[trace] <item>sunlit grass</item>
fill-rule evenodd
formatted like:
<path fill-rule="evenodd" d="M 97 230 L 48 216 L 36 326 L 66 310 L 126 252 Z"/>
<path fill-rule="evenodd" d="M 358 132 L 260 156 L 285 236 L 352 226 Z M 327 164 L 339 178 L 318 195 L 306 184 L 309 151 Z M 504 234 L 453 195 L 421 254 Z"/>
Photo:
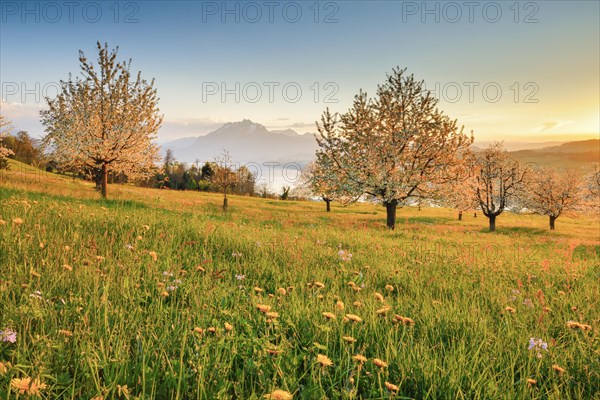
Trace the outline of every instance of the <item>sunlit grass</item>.
<path fill-rule="evenodd" d="M 0 331 L 15 330 L 17 342 L 0 342 L 0 398 L 16 398 L 18 391 L 11 389 L 11 380 L 31 376 L 47 386 L 40 390 L 42 398 L 140 398 L 175 399 L 256 398 L 288 392 L 296 398 L 593 398 L 600 390 L 598 330 L 600 299 L 597 227 L 585 216 L 560 217 L 555 232 L 547 230 L 545 217 L 501 214 L 496 234 L 487 233 L 485 217 L 466 214 L 460 222 L 452 210 L 410 207 L 399 211 L 396 232 L 386 231 L 384 209 L 362 204 L 325 213 L 323 203 L 278 201 L 232 196 L 228 213 L 221 212 L 219 194 L 165 191 L 110 185 L 108 202 L 100 200 L 90 184 L 50 175 L 39 178 L 32 169 L 19 174 L 3 173 L 0 183 Z M 548 344 L 548 350 L 527 349 L 532 336 Z M 566 325 L 569 320 L 590 326 L 589 330 Z M 269 311 L 259 311 L 257 304 L 270 306 Z M 375 359 L 385 362 L 388 366 L 376 366 Z M 366 362 L 357 361 L 356 354 L 366 357 Z"/>

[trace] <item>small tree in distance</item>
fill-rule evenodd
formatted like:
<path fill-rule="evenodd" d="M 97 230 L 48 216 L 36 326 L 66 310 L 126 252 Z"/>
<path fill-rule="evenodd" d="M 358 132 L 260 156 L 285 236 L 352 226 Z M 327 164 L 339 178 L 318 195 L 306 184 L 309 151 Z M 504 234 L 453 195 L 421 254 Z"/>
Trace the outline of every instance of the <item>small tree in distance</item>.
<path fill-rule="evenodd" d="M 527 184 L 527 189 L 524 195 L 525 203 L 526 207 L 535 213 L 548 216 L 550 230 L 555 230 L 555 220 L 564 213 L 574 209 L 580 202 L 581 182 L 575 172 L 571 170 L 561 172 L 551 168 L 541 168 L 532 172 Z"/>
<path fill-rule="evenodd" d="M 224 150 L 222 154 L 215 159 L 215 164 L 212 179 L 212 184 L 215 185 L 224 196 L 223 201 L 223 210 L 226 211 L 228 207 L 228 201 L 227 194 L 230 189 L 238 183 L 238 176 L 235 170 L 235 166 L 231 159 L 228 151 Z"/>
<path fill-rule="evenodd" d="M 49 109 L 41 112 L 42 121 L 47 133 L 43 142 L 52 152 L 53 157 L 60 165 L 83 171 L 90 171 L 99 180 L 102 197 L 107 198 L 108 173 L 122 174 L 130 178 L 141 178 L 150 176 L 156 168 L 155 163 L 159 161 L 158 148 L 153 142 L 163 119 L 159 114 L 157 93 L 153 86 L 155 81 L 148 82 L 141 78 L 141 72 L 132 77 L 130 70 L 130 63 L 116 61 L 118 49 L 109 51 L 107 43 L 103 46 L 97 42 L 98 60 L 96 66 L 89 62 L 82 51 L 78 52 L 82 77 L 60 82 L 60 91 L 55 99 L 46 98 Z"/>
<path fill-rule="evenodd" d="M 510 158 L 507 153 L 503 149 L 501 143 L 495 143 L 476 155 L 476 162 L 475 160 L 476 171 L 475 180 L 472 181 L 475 186 L 473 191 L 483 213 L 489 220 L 489 231 L 494 232 L 496 228 L 495 224 L 497 216 L 501 214 L 508 206 L 510 200 L 515 199 L 522 189 L 528 174 L 529 168 Z"/>
<path fill-rule="evenodd" d="M 307 194 L 318 196 L 326 203 L 326 213 L 331 211 L 330 203 L 334 200 L 334 194 L 336 191 L 332 184 L 334 180 L 327 177 L 327 172 L 323 163 L 310 163 L 302 172 L 300 181 L 300 185 Z"/>

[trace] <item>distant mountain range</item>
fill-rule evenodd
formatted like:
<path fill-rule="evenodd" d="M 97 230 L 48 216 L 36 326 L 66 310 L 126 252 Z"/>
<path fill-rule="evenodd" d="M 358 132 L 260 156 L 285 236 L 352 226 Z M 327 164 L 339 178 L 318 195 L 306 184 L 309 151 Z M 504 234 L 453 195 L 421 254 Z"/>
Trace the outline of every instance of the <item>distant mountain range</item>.
<path fill-rule="evenodd" d="M 263 125 L 244 119 L 243 121 L 226 123 L 218 129 L 203 136 L 189 137 L 168 142 L 162 145 L 162 155 L 170 148 L 178 161 L 190 163 L 212 161 L 226 149 L 230 154 L 232 161 L 242 164 L 257 163 L 279 163 L 282 167 L 285 163 L 292 162 L 303 166 L 314 159 L 317 146 L 314 134 L 309 133 L 302 135 L 291 129 L 270 131 Z M 600 163 L 600 140 L 594 139 L 571 142 L 508 142 L 503 144 L 513 157 L 526 162 L 531 162 L 541 165 L 556 165 L 566 167 L 576 167 L 591 163 Z M 481 142 L 471 147 L 475 152 L 487 146 L 488 142 Z"/>
<path fill-rule="evenodd" d="M 224 149 L 228 151 L 232 160 L 241 164 L 275 162 L 282 164 L 289 162 L 295 162 L 303 165 L 313 160 L 317 145 L 314 136 L 309 133 L 302 135 L 291 129 L 270 131 L 262 125 L 246 119 L 239 122 L 227 123 L 214 131 L 202 136 L 183 138 L 162 144 L 162 155 L 166 153 L 167 149 L 171 149 L 177 161 L 192 163 L 197 160 L 201 162 L 212 161 L 222 153 Z"/>

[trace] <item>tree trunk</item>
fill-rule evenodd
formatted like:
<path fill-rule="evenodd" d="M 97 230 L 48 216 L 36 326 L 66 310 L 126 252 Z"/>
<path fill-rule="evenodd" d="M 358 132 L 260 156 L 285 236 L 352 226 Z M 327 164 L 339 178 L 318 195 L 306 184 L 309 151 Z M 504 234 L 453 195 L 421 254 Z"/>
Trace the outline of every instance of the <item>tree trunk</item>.
<path fill-rule="evenodd" d="M 496 228 L 495 224 L 496 216 L 494 215 L 490 216 L 489 217 L 489 231 L 491 232 L 495 232 Z"/>
<path fill-rule="evenodd" d="M 458 219 L 459 221 L 462 220 L 463 213 L 461 212 L 463 211 L 459 211 L 458 214 Z"/>
<path fill-rule="evenodd" d="M 103 162 L 102 166 L 101 181 L 101 192 L 102 198 L 107 198 L 107 194 L 108 176 L 108 171 L 107 164 Z"/>
<path fill-rule="evenodd" d="M 331 201 L 332 200 L 328 199 L 323 200 L 326 202 L 326 212 L 330 212 L 331 210 L 330 205 Z"/>
<path fill-rule="evenodd" d="M 390 230 L 394 230 L 395 228 L 396 212 L 398 201 L 394 200 L 390 202 L 384 202 L 385 208 L 386 206 L 387 218 L 387 228 Z"/>
<path fill-rule="evenodd" d="M 477 218 L 477 212 L 474 212 L 474 218 Z"/>
<path fill-rule="evenodd" d="M 549 222 L 550 230 L 555 230 L 555 220 L 558 218 L 554 216 L 549 216 Z"/>
<path fill-rule="evenodd" d="M 223 206 L 223 210 L 226 211 L 228 206 L 228 199 L 226 194 L 226 190 L 224 193 Z"/>

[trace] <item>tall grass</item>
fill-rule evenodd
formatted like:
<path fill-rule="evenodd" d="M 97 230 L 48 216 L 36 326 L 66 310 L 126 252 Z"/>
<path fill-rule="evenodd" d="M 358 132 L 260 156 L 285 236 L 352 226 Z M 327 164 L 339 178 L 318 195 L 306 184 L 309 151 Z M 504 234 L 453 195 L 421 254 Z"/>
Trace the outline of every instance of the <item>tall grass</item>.
<path fill-rule="evenodd" d="M 599 241 L 585 217 L 559 219 L 556 232 L 546 232 L 543 217 L 501 215 L 497 234 L 484 233 L 485 220 L 481 217 L 455 221 L 452 211 L 437 209 L 401 209 L 396 232 L 383 230 L 384 212 L 374 206 L 360 205 L 326 214 L 321 203 L 300 202 L 285 207 L 268 200 L 232 197 L 227 215 L 220 212 L 218 195 L 168 192 L 111 186 L 116 200 L 97 201 L 89 185 L 76 190 L 33 184 L 5 177 L 0 193 L 0 328 L 17 332 L 16 343 L 0 342 L 0 399 L 25 398 L 10 386 L 14 378 L 31 377 L 46 385 L 39 393 L 45 399 L 133 398 L 172 399 L 261 398 L 279 388 L 304 399 L 333 398 L 467 398 L 598 399 L 600 376 L 598 335 L 600 286 Z M 548 350 L 527 349 L 531 337 L 547 342 Z M 256 304 L 269 305 L 279 317 L 268 317 Z M 316 361 L 319 354 L 328 356 L 334 365 L 324 367 Z M 569 320 L 589 325 L 591 330 L 567 327 Z M 351 357 L 361 353 L 369 360 L 362 365 Z M 356 314 L 363 322 L 348 321 L 345 314 Z M 398 322 L 396 315 L 413 319 L 414 324 Z M 380 369 L 372 362 L 377 357 L 388 365 Z M 398 386 L 398 392 L 386 388 L 386 382 Z M 324 318 L 323 311 L 335 314 L 335 319 Z M 353 254 L 342 258 L 340 250 Z"/>

